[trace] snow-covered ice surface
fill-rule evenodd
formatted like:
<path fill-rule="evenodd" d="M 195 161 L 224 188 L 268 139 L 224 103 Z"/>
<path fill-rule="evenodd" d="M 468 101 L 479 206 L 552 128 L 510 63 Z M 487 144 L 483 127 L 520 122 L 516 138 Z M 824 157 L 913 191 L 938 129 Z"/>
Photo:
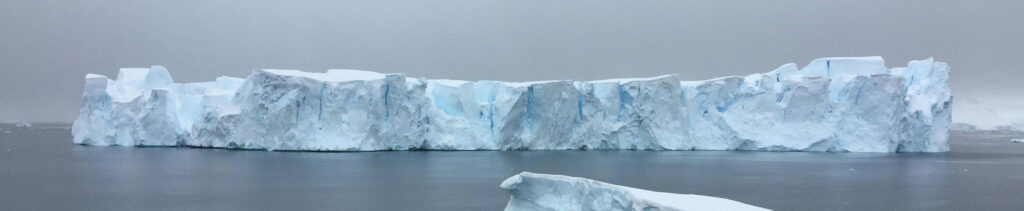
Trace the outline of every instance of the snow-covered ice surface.
<path fill-rule="evenodd" d="M 818 58 L 800 70 L 795 64 L 786 64 L 768 73 L 726 77 L 702 81 L 680 81 L 677 76 L 591 81 L 554 81 L 520 82 L 432 80 L 357 70 L 330 70 L 322 74 L 290 70 L 255 70 L 246 79 L 222 77 L 211 83 L 174 83 L 166 68 L 122 68 L 115 81 L 94 73 L 87 75 L 79 117 L 75 120 L 72 131 L 75 143 L 90 145 L 210 147 L 279 150 L 358 151 L 426 149 L 435 150 L 538 150 L 583 149 L 718 150 L 897 152 L 946 152 L 952 102 L 948 85 L 948 65 L 929 59 L 910 62 L 907 67 L 886 68 L 881 57 Z"/>
<path fill-rule="evenodd" d="M 538 174 L 527 172 L 523 172 L 505 180 L 500 186 L 508 192 L 511 196 L 505 210 L 509 211 L 522 210 L 730 210 L 734 211 L 755 210 L 769 210 L 727 199 L 700 195 L 667 193 L 651 191 L 616 185 L 588 179 L 560 175 Z"/>

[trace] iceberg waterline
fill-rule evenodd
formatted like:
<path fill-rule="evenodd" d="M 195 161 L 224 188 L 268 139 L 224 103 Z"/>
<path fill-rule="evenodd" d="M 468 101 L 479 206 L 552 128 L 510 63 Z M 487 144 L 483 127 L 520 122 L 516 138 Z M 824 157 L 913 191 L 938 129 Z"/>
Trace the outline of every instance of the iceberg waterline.
<path fill-rule="evenodd" d="M 330 70 L 322 74 L 289 70 L 255 70 L 246 78 L 219 77 L 212 83 L 174 83 L 167 69 L 160 66 L 121 69 L 116 80 L 93 74 L 87 75 L 80 113 L 72 128 L 74 143 L 89 145 L 150 146 L 176 146 L 286 150 L 338 151 L 412 150 L 550 150 L 583 149 L 709 150 L 900 152 L 948 152 L 947 140 L 951 117 L 951 95 L 947 84 L 949 67 L 945 64 L 928 59 L 910 62 L 907 67 L 887 68 L 882 57 L 818 58 L 800 70 L 792 62 L 767 73 L 726 77 L 702 81 L 681 81 L 674 75 L 636 79 L 615 79 L 595 81 L 553 81 L 521 82 L 434 80 L 355 70 Z"/>
<path fill-rule="evenodd" d="M 559 175 L 541 174 L 523 172 L 504 180 L 500 187 L 510 194 L 510 199 L 504 210 L 508 211 L 525 210 L 696 210 L 769 211 L 766 209 L 727 199 L 708 196 L 688 194 L 678 194 L 652 191 L 616 185 L 583 178 Z"/>

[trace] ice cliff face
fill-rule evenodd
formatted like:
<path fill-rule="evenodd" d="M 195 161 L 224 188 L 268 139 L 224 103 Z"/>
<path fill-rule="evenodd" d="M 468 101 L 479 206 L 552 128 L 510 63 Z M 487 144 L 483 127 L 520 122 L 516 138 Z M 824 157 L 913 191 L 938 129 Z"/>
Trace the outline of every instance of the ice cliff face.
<path fill-rule="evenodd" d="M 951 110 L 951 96 L 947 85 L 948 67 L 931 59 L 910 62 L 906 68 L 886 68 L 881 57 L 816 59 L 801 70 L 789 63 L 771 72 L 743 77 L 727 77 L 703 81 L 681 81 L 674 75 L 640 79 L 617 79 L 597 81 L 557 81 L 523 82 L 432 80 L 354 70 L 330 70 L 325 73 L 311 73 L 292 70 L 256 70 L 245 79 L 221 77 L 214 82 L 175 84 L 165 68 L 122 69 L 116 80 L 93 74 L 87 75 L 81 110 L 72 130 L 75 143 L 93 145 L 150 146 L 187 146 L 279 150 L 356 151 L 425 149 L 438 150 L 525 150 L 592 149 L 821 151 L 890 152 L 946 152 Z"/>
<path fill-rule="evenodd" d="M 79 117 L 74 122 L 72 128 L 75 143 L 93 145 L 150 146 L 174 146 L 186 142 L 196 121 L 209 110 L 214 110 L 226 106 L 244 79 L 225 77 L 218 78 L 215 82 L 175 84 L 166 69 L 160 66 L 154 66 L 150 68 L 124 68 L 120 70 L 116 80 L 111 80 L 104 76 L 92 74 L 87 75 Z"/>
<path fill-rule="evenodd" d="M 700 195 L 664 193 L 627 187 L 581 178 L 558 175 L 538 174 L 527 172 L 523 172 L 505 180 L 500 186 L 509 193 L 511 197 L 505 209 L 506 211 L 527 210 L 726 210 L 739 211 L 743 210 L 758 211 L 764 211 L 769 210 L 762 208 L 727 199 Z"/>

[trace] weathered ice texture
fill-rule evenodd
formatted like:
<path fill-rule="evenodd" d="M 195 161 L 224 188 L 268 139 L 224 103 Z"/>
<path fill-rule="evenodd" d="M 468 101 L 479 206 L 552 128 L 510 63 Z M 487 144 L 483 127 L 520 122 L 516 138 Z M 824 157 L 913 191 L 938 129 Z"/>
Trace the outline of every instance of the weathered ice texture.
<path fill-rule="evenodd" d="M 711 150 L 902 152 L 948 152 L 947 140 L 951 114 L 951 96 L 947 85 L 948 65 L 931 60 L 911 61 L 906 68 L 886 68 L 881 57 L 818 58 L 800 70 L 795 64 L 786 64 L 771 72 L 743 77 L 734 76 L 701 81 L 681 81 L 674 75 L 636 79 L 615 79 L 596 81 L 555 81 L 521 82 L 434 80 L 355 70 L 330 70 L 325 73 L 311 73 L 292 70 L 255 70 L 245 79 L 221 77 L 214 82 L 175 84 L 164 67 L 121 69 L 116 81 L 94 74 L 87 75 L 80 114 L 72 129 L 75 143 L 93 145 L 146 146 L 182 146 L 282 150 L 357 151 L 426 149 L 435 150 L 543 150 L 588 149 Z"/>
<path fill-rule="evenodd" d="M 758 207 L 727 199 L 700 195 L 667 193 L 651 191 L 616 185 L 588 179 L 558 175 L 539 174 L 524 172 L 505 180 L 500 186 L 511 195 L 505 211 L 530 210 L 562 210 L 566 211 L 577 210 L 718 210 L 743 211 L 767 211 L 768 209 Z"/>

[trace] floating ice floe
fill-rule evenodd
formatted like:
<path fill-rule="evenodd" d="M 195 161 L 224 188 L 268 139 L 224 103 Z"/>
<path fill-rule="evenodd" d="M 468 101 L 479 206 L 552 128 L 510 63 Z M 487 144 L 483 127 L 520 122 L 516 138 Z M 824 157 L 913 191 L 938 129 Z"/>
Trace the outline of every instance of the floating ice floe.
<path fill-rule="evenodd" d="M 689 194 L 677 194 L 651 191 L 616 185 L 584 178 L 523 172 L 505 180 L 500 186 L 508 192 L 511 196 L 505 210 L 509 211 L 522 210 L 662 210 L 728 210 L 732 211 L 761 210 L 769 210 L 766 209 L 723 198 Z"/>
<path fill-rule="evenodd" d="M 166 68 L 122 68 L 115 81 L 95 73 L 87 75 L 80 113 L 72 128 L 74 143 L 89 145 L 152 146 L 179 146 L 281 150 L 344 151 L 407 150 L 554 150 L 577 149 L 713 150 L 872 152 L 946 152 L 952 102 L 948 85 L 948 65 L 928 59 L 910 62 L 907 67 L 887 68 L 882 57 L 818 58 L 799 70 L 795 64 L 787 64 L 767 73 L 726 77 L 702 81 L 681 81 L 674 75 L 634 79 L 614 79 L 594 81 L 554 81 L 520 82 L 435 80 L 356 70 L 332 70 L 322 73 L 267 69 L 255 70 L 245 79 L 226 77 L 203 83 L 174 83 Z"/>

